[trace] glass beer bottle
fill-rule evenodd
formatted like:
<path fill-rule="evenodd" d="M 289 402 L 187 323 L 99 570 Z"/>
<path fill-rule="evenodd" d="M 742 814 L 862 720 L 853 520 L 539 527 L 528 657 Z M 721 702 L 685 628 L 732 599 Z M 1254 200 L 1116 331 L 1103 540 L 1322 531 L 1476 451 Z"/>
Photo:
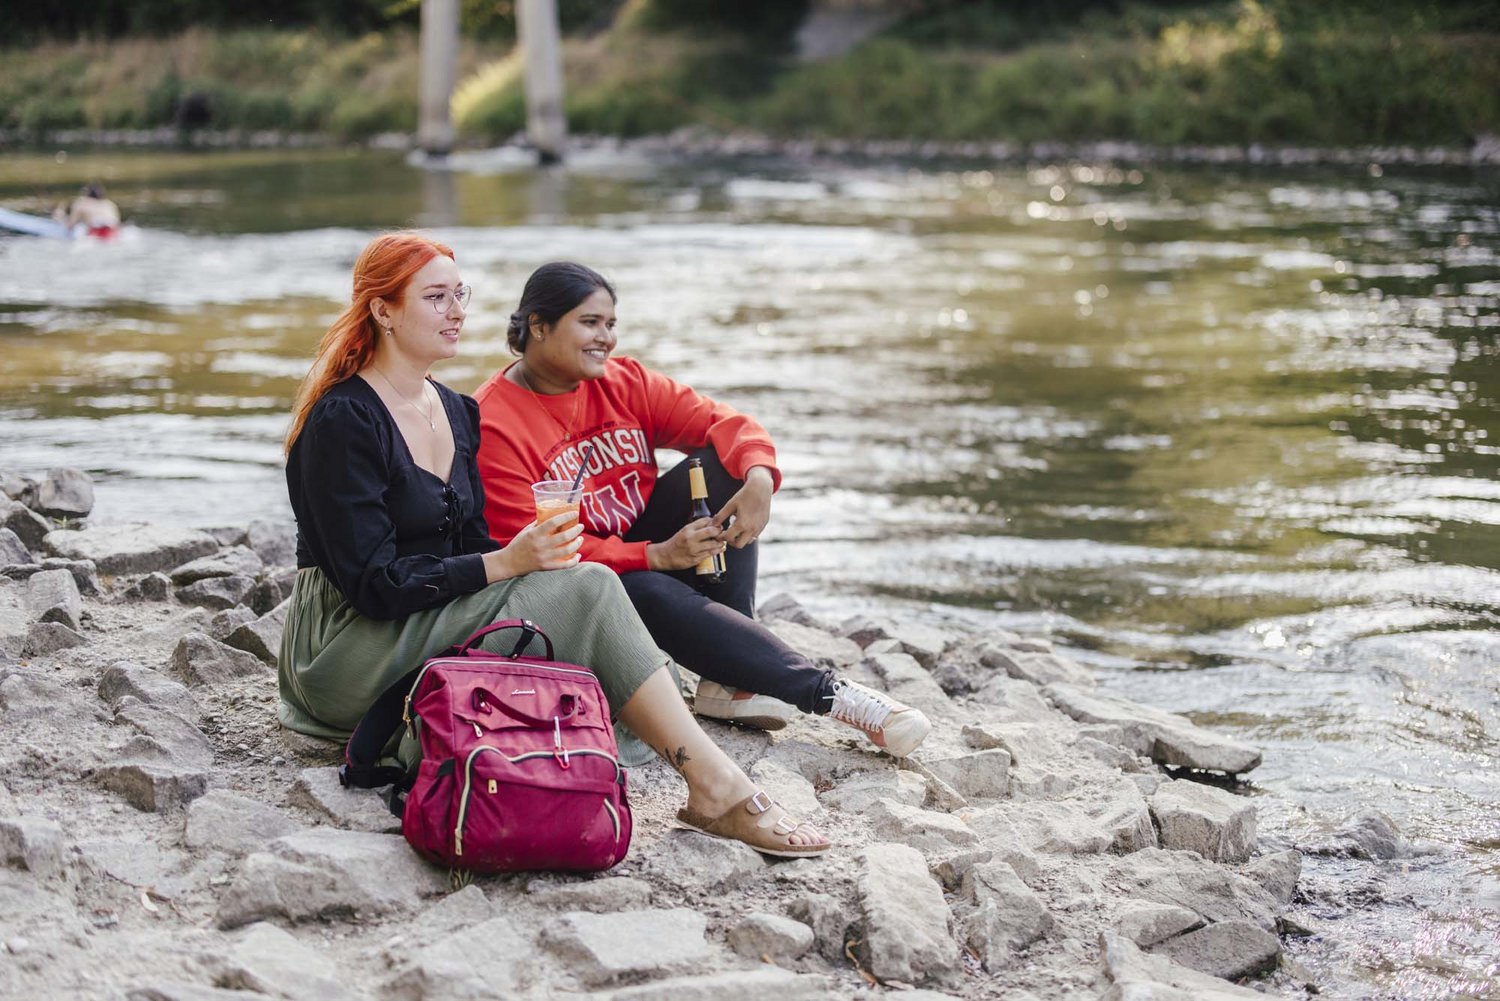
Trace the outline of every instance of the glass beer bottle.
<path fill-rule="evenodd" d="M 694 458 L 688 460 L 689 464 L 688 474 L 692 501 L 691 516 L 693 520 L 709 517 L 713 514 L 708 505 L 708 494 L 701 460 Z M 700 584 L 716 584 L 722 582 L 727 572 L 727 566 L 723 552 L 716 552 L 696 564 L 695 569 Z"/>

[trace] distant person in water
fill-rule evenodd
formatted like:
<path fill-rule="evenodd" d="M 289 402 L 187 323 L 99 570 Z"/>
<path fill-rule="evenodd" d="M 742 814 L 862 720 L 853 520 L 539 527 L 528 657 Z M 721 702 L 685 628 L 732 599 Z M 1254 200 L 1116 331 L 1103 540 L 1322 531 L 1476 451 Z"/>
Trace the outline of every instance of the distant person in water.
<path fill-rule="evenodd" d="M 98 238 L 114 237 L 119 231 L 121 220 L 119 209 L 115 202 L 105 196 L 102 187 L 96 184 L 89 184 L 66 206 L 60 206 L 53 217 L 71 229 L 83 226 L 85 234 Z"/>

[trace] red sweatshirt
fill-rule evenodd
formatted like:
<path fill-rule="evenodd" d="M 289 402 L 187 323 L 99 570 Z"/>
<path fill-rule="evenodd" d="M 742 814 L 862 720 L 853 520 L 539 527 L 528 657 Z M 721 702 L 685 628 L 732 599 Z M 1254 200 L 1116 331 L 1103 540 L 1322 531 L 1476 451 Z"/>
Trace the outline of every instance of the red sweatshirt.
<path fill-rule="evenodd" d="M 580 519 L 584 527 L 582 559 L 603 563 L 620 573 L 647 569 L 646 542 L 627 542 L 622 538 L 644 508 L 659 474 L 654 450 L 665 447 L 688 452 L 711 444 L 728 472 L 742 480 L 753 465 L 769 466 L 776 487 L 780 486 L 774 447 L 765 429 L 756 421 L 626 357 L 610 358 L 603 378 L 586 381 L 571 393 L 542 396 L 507 380 L 502 369 L 484 383 L 474 395 L 479 405 L 481 432 L 477 459 L 486 497 L 485 516 L 491 536 L 504 545 L 536 517 L 530 484 L 543 479 L 572 479 L 589 445 L 597 446 L 584 477 Z"/>

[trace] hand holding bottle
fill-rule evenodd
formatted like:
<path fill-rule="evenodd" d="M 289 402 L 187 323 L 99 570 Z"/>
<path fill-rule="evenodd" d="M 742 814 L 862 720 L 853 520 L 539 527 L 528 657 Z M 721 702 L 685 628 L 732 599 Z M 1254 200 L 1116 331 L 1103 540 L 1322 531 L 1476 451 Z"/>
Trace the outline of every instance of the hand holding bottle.
<path fill-rule="evenodd" d="M 774 482 L 769 470 L 763 466 L 756 466 L 747 471 L 744 486 L 733 495 L 720 511 L 712 516 L 715 523 L 723 524 L 732 516 L 734 520 L 724 532 L 724 541 L 740 550 L 757 539 L 769 522 L 772 495 L 774 491 Z"/>
<path fill-rule="evenodd" d="M 648 569 L 668 571 L 688 569 L 724 550 L 722 532 L 712 519 L 706 517 L 692 520 L 666 541 L 646 546 Z"/>

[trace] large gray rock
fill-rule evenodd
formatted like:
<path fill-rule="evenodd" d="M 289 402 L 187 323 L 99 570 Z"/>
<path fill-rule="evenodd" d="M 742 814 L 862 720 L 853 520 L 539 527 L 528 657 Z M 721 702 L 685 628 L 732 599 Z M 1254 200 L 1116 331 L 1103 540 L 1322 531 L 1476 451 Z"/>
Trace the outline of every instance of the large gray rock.
<path fill-rule="evenodd" d="M 813 946 L 815 938 L 813 929 L 806 924 L 783 916 L 761 912 L 751 912 L 728 929 L 727 940 L 731 948 L 741 956 L 758 959 L 765 959 L 782 966 L 800 957 Z"/>
<path fill-rule="evenodd" d="M 928 783 L 920 774 L 905 770 L 885 770 L 876 772 L 858 773 L 821 794 L 820 800 L 825 806 L 847 813 L 866 813 L 880 800 L 886 800 L 908 806 L 919 807 L 927 800 Z"/>
<path fill-rule="evenodd" d="M 1112 838 L 1111 850 L 1123 854 L 1158 846 L 1160 842 L 1147 801 L 1136 784 L 1128 776 L 1116 776 L 1114 783 L 1103 784 L 1103 794 L 1091 811 L 1093 818 Z"/>
<path fill-rule="evenodd" d="M 718 838 L 685 829 L 674 829 L 667 832 L 658 844 L 656 850 L 646 861 L 645 869 L 655 878 L 679 888 L 721 891 L 733 889 L 764 869 L 767 864 L 763 856 L 741 842 Z"/>
<path fill-rule="evenodd" d="M 1165 941 L 1150 950 L 1154 955 L 1165 956 L 1176 963 L 1225 980 L 1237 980 L 1270 972 L 1277 967 L 1281 951 L 1280 942 L 1276 935 L 1266 931 L 1247 921 L 1232 920 L 1213 924 Z"/>
<path fill-rule="evenodd" d="M 67 844 L 62 828 L 54 822 L 34 818 L 16 817 L 12 818 L 0 818 L 0 865 L 27 870 L 43 879 L 50 879 L 60 874 L 64 869 L 67 857 Z"/>
<path fill-rule="evenodd" d="M 219 928 L 230 929 L 261 920 L 301 921 L 337 917 L 367 918 L 410 912 L 425 898 L 446 891 L 449 880 L 446 872 L 423 862 L 399 836 L 318 828 L 281 837 L 246 859 L 235 882 L 221 895 L 216 920 Z"/>
<path fill-rule="evenodd" d="M 216 971 L 215 982 L 219 987 L 249 990 L 290 1001 L 354 1001 L 365 996 L 345 986 L 338 965 L 323 952 L 305 945 L 292 935 L 271 923 L 252 924 L 233 941 L 226 952 L 209 954 L 208 965 Z"/>
<path fill-rule="evenodd" d="M 535 953 L 531 943 L 507 917 L 492 917 L 466 923 L 446 932 L 431 944 L 415 950 L 400 948 L 392 958 L 399 965 L 398 972 L 386 982 L 384 996 L 396 999 L 410 998 L 425 1001 L 487 1001 L 518 996 L 514 992 L 535 970 Z"/>
<path fill-rule="evenodd" d="M 50 469 L 45 478 L 37 484 L 31 506 L 41 514 L 55 518 L 85 518 L 92 510 L 95 498 L 92 478 L 81 470 L 66 468 Z"/>
<path fill-rule="evenodd" d="M 307 768 L 302 771 L 293 785 L 288 801 L 293 805 L 302 807 L 330 820 L 339 827 L 376 833 L 400 833 L 402 819 L 393 815 L 376 790 L 340 786 L 337 768 Z"/>
<path fill-rule="evenodd" d="M 1256 813 L 1253 803 L 1219 789 L 1188 781 L 1174 780 L 1162 784 L 1150 800 L 1151 815 L 1159 831 L 1162 846 L 1168 849 L 1193 851 L 1212 861 L 1225 862 L 1247 861 L 1256 844 Z"/>
<path fill-rule="evenodd" d="M 132 988 L 126 995 L 126 1001 L 265 1001 L 266 995 L 259 992 L 215 988 L 166 980 Z"/>
<path fill-rule="evenodd" d="M 1146 849 L 1114 860 L 1109 864 L 1108 880 L 1120 896 L 1183 907 L 1196 913 L 1209 922 L 1248 920 L 1267 931 L 1275 931 L 1278 906 L 1271 896 L 1257 884 L 1192 852 Z"/>
<path fill-rule="evenodd" d="M 1113 724 L 1120 727 L 1130 742 L 1131 749 L 1163 764 L 1237 774 L 1252 770 L 1260 764 L 1262 755 L 1259 750 L 1200 728 L 1183 717 L 1108 695 L 1083 691 L 1073 685 L 1053 684 L 1042 690 L 1057 708 L 1080 722 Z"/>
<path fill-rule="evenodd" d="M 1030 822 L 1013 818 L 1010 805 L 997 805 L 964 812 L 964 819 L 980 837 L 980 844 L 977 849 L 990 853 L 990 857 L 1010 865 L 1025 882 L 1035 880 L 1040 872 L 1040 862 L 1032 844 L 1033 833 L 1029 830 L 1023 832 L 1020 824 Z"/>
<path fill-rule="evenodd" d="M 25 732 L 17 725 L 26 720 L 71 721 L 75 713 L 70 693 L 57 681 L 39 671 L 22 669 L 10 674 L 0 668 L 0 709 L 4 709 L 3 718 L 11 733 Z"/>
<path fill-rule="evenodd" d="M 794 649 L 801 653 L 819 667 L 838 669 L 847 668 L 859 662 L 863 656 L 863 651 L 855 642 L 792 621 L 774 620 L 766 623 L 766 627 Z"/>
<path fill-rule="evenodd" d="M 189 529 L 144 525 L 108 526 L 76 530 L 61 529 L 48 533 L 42 544 L 49 553 L 66 558 L 92 560 L 100 572 L 108 574 L 134 574 L 169 570 L 190 560 L 218 551 L 218 542 L 206 533 Z"/>
<path fill-rule="evenodd" d="M 245 603 L 259 615 L 264 615 L 270 612 L 288 596 L 290 592 L 284 592 L 279 582 L 273 576 L 262 576 L 245 598 Z"/>
<path fill-rule="evenodd" d="M 117 708 L 125 697 L 133 697 L 145 703 L 170 710 L 187 719 L 193 718 L 197 710 L 196 700 L 185 686 L 148 668 L 125 661 L 119 661 L 104 669 L 97 688 L 99 697 L 113 708 Z"/>
<path fill-rule="evenodd" d="M 1023 883 L 1011 866 L 1001 862 L 987 862 L 972 867 L 963 879 L 962 894 L 967 903 L 959 915 L 966 942 L 978 955 L 987 970 L 997 972 L 1010 966 L 1018 952 L 1053 930 L 1054 919 L 1039 897 Z"/>
<path fill-rule="evenodd" d="M 76 560 L 57 557 L 45 557 L 41 565 L 43 570 L 65 570 L 71 574 L 81 594 L 96 596 L 103 593 L 97 574 L 97 568 L 91 560 Z"/>
<path fill-rule="evenodd" d="M 1010 753 L 1002 749 L 993 748 L 966 755 L 924 760 L 926 768 L 945 782 L 967 800 L 1004 798 L 1009 790 Z"/>
<path fill-rule="evenodd" d="M 958 948 L 949 931 L 950 913 L 939 884 L 930 876 L 925 859 L 916 849 L 900 844 L 872 844 L 862 852 L 857 888 L 864 919 L 870 972 L 882 981 L 893 980 L 914 984 L 950 977 L 958 966 Z"/>
<path fill-rule="evenodd" d="M 22 565 L 32 563 L 32 557 L 28 549 L 15 532 L 8 528 L 0 528 L 0 566 Z"/>
<path fill-rule="evenodd" d="M 832 996 L 832 985 L 824 976 L 800 975 L 774 967 L 762 966 L 752 970 L 738 970 L 672 978 L 586 995 L 587 1001 L 772 1001 L 823 1001 Z"/>
<path fill-rule="evenodd" d="M 1203 926 L 1203 921 L 1195 912 L 1179 906 L 1145 901 L 1131 900 L 1121 906 L 1116 918 L 1116 927 L 1119 933 L 1144 948 Z"/>
<path fill-rule="evenodd" d="M 901 652 L 892 651 L 867 655 L 863 661 L 864 665 L 884 681 L 883 689 L 896 699 L 932 714 L 948 706 L 950 700 L 938 681 L 911 656 Z"/>
<path fill-rule="evenodd" d="M 234 855 L 242 855 L 258 850 L 277 838 L 295 832 L 300 826 L 280 811 L 254 800 L 223 790 L 213 790 L 196 799 L 187 807 L 183 844 L 194 850 L 215 850 Z"/>
<path fill-rule="evenodd" d="M 113 722 L 115 726 L 133 731 L 143 741 L 149 742 L 153 749 L 165 752 L 175 761 L 185 764 L 206 766 L 213 761 L 214 747 L 208 736 L 190 720 L 176 712 L 158 705 L 151 705 L 132 698 L 123 698 L 117 705 Z M 132 743 L 126 745 L 126 754 L 136 741 L 132 737 Z"/>
<path fill-rule="evenodd" d="M 291 567 L 296 565 L 296 528 L 294 522 L 259 519 L 251 521 L 247 529 L 247 541 L 249 546 L 267 567 Z"/>
<path fill-rule="evenodd" d="M 46 537 L 54 530 L 51 522 L 22 503 L 11 501 L 0 501 L 0 526 L 13 532 L 28 550 L 35 553 L 43 550 Z"/>
<path fill-rule="evenodd" d="M 172 569 L 169 575 L 174 585 L 185 586 L 209 578 L 236 576 L 256 577 L 263 571 L 264 565 L 260 557 L 252 550 L 244 546 L 233 546 L 192 560 Z"/>
<path fill-rule="evenodd" d="M 1302 854 L 1294 850 L 1287 850 L 1266 855 L 1252 861 L 1242 869 L 1242 874 L 1262 887 L 1280 904 L 1285 905 L 1291 901 L 1300 878 L 1302 862 Z"/>
<path fill-rule="evenodd" d="M 118 705 L 114 723 L 135 732 L 119 752 L 117 758 L 95 770 L 94 777 L 101 786 L 119 794 L 138 809 L 147 812 L 167 812 L 182 807 L 207 790 L 207 771 L 213 760 L 213 746 L 195 725 L 173 712 L 126 697 Z"/>
<path fill-rule="evenodd" d="M 82 634 L 60 622 L 35 622 L 28 632 L 22 655 L 29 657 L 40 657 L 86 644 L 88 639 Z"/>
<path fill-rule="evenodd" d="M 150 572 L 132 581 L 124 590 L 123 597 L 130 601 L 163 601 L 171 596 L 171 583 L 166 574 L 159 572 Z"/>
<path fill-rule="evenodd" d="M 765 600 L 757 607 L 757 617 L 767 623 L 783 621 L 794 623 L 823 632 L 829 632 L 829 628 L 794 598 L 784 593 L 778 593 Z"/>
<path fill-rule="evenodd" d="M 787 905 L 788 916 L 808 926 L 813 930 L 815 944 L 820 954 L 829 961 L 839 963 L 846 962 L 845 949 L 852 917 L 838 899 L 829 894 L 812 892 L 793 898 Z"/>
<path fill-rule="evenodd" d="M 1099 1001 L 1264 1001 L 1265 995 L 1229 984 L 1220 979 L 1174 963 L 1168 957 L 1149 955 L 1120 934 L 1104 933 L 1101 937 L 1101 951 L 1106 973 L 1112 984 Z"/>
<path fill-rule="evenodd" d="M 1379 811 L 1369 810 L 1350 818 L 1334 832 L 1331 851 L 1320 846 L 1320 853 L 1349 855 L 1357 858 L 1386 860 L 1400 858 L 1410 854 L 1410 847 L 1391 819 Z"/>
<path fill-rule="evenodd" d="M 943 851 L 976 844 L 980 841 L 979 835 L 959 818 L 949 814 L 904 805 L 890 801 L 879 801 L 866 812 L 872 821 L 872 832 L 883 840 L 909 845 L 923 852 Z"/>
<path fill-rule="evenodd" d="M 1094 689 L 1096 683 L 1092 672 L 1072 661 L 1053 653 L 1026 652 L 993 644 L 986 644 L 980 651 L 979 660 L 986 667 L 1003 671 L 1011 677 L 1029 682 L 1040 687 L 1056 683 L 1062 683 L 1085 689 Z"/>
<path fill-rule="evenodd" d="M 0 659 L 15 660 L 22 656 L 34 618 L 26 607 L 24 585 L 19 585 L 7 579 L 0 578 Z"/>
<path fill-rule="evenodd" d="M 174 764 L 169 761 L 136 760 L 115 762 L 96 769 L 93 777 L 101 787 L 117 793 L 133 806 L 144 812 L 165 813 L 181 807 L 204 793 L 207 788 L 208 775 L 204 769 Z"/>
<path fill-rule="evenodd" d="M 13 470 L 5 469 L 0 469 L 0 498 L 9 498 L 23 503 L 34 495 L 36 484 L 34 480 Z"/>
<path fill-rule="evenodd" d="M 249 653 L 226 646 L 199 632 L 189 632 L 179 642 L 173 652 L 167 670 L 190 686 L 208 686 L 220 684 L 239 678 L 264 674 L 268 669 L 263 662 Z"/>
<path fill-rule="evenodd" d="M 240 627 L 257 619 L 256 613 L 246 605 L 240 604 L 220 611 L 212 616 L 204 629 L 205 634 L 217 641 L 224 642 L 229 635 Z"/>
<path fill-rule="evenodd" d="M 226 644 L 249 653 L 271 666 L 276 666 L 290 601 L 283 601 L 269 612 L 254 621 L 241 625 L 227 635 L 224 640 Z"/>
<path fill-rule="evenodd" d="M 861 616 L 856 616 L 845 621 L 839 629 L 841 635 L 855 642 L 862 648 L 869 648 L 872 644 L 882 640 L 894 641 L 887 648 L 912 656 L 924 669 L 931 670 L 948 646 L 948 636 L 941 630 L 920 623 L 910 622 L 880 622 Z"/>
<path fill-rule="evenodd" d="M 176 596 L 183 604 L 217 610 L 228 609 L 240 604 L 245 600 L 255 585 L 254 577 L 240 575 L 204 578 L 176 590 Z"/>
<path fill-rule="evenodd" d="M 76 631 L 79 627 L 82 614 L 82 599 L 73 576 L 67 570 L 42 570 L 27 581 L 26 604 L 35 619 L 42 622 L 59 622 Z"/>
<path fill-rule="evenodd" d="M 653 895 L 650 882 L 632 877 L 615 876 L 580 882 L 573 881 L 556 884 L 547 884 L 539 880 L 528 886 L 528 899 L 538 905 L 567 910 L 606 913 L 647 908 Z"/>
<path fill-rule="evenodd" d="M 993 845 L 997 836 L 1004 838 L 1013 830 L 1021 838 L 1023 847 L 1029 851 L 1055 855 L 1083 855 L 1104 853 L 1111 850 L 1115 842 L 1115 832 L 1106 827 L 1081 804 L 1067 801 L 1052 802 L 1034 801 L 1021 803 L 1010 803 L 999 807 L 978 810 L 965 815 L 970 826 L 980 833 L 986 848 Z M 997 825 L 1001 828 L 991 833 Z"/>
<path fill-rule="evenodd" d="M 705 939 L 706 918 L 696 911 L 682 908 L 667 910 L 644 910 L 610 914 L 575 912 L 562 915 L 544 927 L 540 941 L 548 951 L 562 959 L 576 976 L 588 985 L 600 985 L 628 979 L 655 978 L 676 970 L 709 963 L 714 953 Z"/>

